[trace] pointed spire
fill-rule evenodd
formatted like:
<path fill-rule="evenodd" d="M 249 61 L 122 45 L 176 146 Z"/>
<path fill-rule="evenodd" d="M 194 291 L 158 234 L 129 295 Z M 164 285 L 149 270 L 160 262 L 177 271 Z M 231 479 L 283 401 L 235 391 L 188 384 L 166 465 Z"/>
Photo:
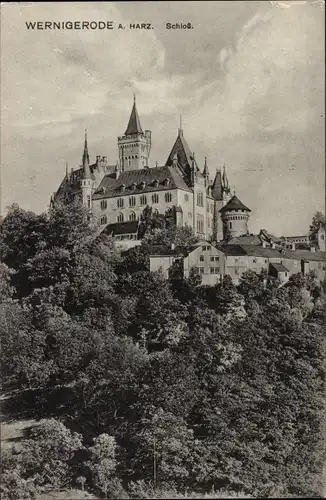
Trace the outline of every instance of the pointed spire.
<path fill-rule="evenodd" d="M 205 177 L 209 175 L 208 167 L 207 162 L 207 157 L 205 157 L 204 167 L 203 174 Z"/>
<path fill-rule="evenodd" d="M 89 179 L 91 178 L 91 174 L 89 166 L 89 157 L 87 139 L 87 131 L 85 128 L 85 133 L 84 148 L 82 160 L 83 172 L 83 179 Z"/>
<path fill-rule="evenodd" d="M 233 189 L 233 196 L 236 196 L 236 187 L 234 184 Z"/>
<path fill-rule="evenodd" d="M 87 159 L 88 165 L 89 163 L 88 145 L 87 143 L 87 129 L 85 129 L 84 149 L 83 153 L 82 162 L 83 166 L 85 162 Z"/>
<path fill-rule="evenodd" d="M 133 97 L 134 99 L 133 106 L 128 124 L 127 128 L 125 132 L 125 135 L 139 134 L 143 134 L 143 131 L 141 126 L 139 117 L 136 105 L 136 97 L 134 93 Z"/>
<path fill-rule="evenodd" d="M 66 171 L 65 176 L 67 180 L 68 178 L 68 163 L 67 161 L 65 167 L 66 165 Z"/>
<path fill-rule="evenodd" d="M 180 113 L 180 125 L 178 131 L 178 136 L 183 136 L 182 121 L 182 116 Z"/>

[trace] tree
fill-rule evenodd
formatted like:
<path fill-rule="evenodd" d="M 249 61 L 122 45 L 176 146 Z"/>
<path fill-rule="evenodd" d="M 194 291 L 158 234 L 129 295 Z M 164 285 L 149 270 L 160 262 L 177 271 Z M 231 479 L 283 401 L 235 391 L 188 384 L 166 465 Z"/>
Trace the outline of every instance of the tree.
<path fill-rule="evenodd" d="M 309 238 L 310 242 L 314 243 L 316 239 L 316 235 L 321 225 L 325 227 L 325 216 L 322 212 L 318 211 L 314 214 L 309 230 Z"/>
<path fill-rule="evenodd" d="M 150 234 L 157 229 L 161 229 L 165 228 L 165 217 L 162 215 L 155 212 L 152 207 L 146 206 L 141 215 L 139 221 L 138 236 L 141 240 L 145 235 Z"/>
<path fill-rule="evenodd" d="M 90 463 L 90 468 L 92 472 L 93 479 L 95 486 L 105 494 L 106 500 L 109 487 L 114 475 L 117 463 L 115 457 L 116 443 L 115 438 L 106 434 L 102 434 L 94 439 L 94 444 L 90 449 L 91 456 Z"/>
<path fill-rule="evenodd" d="M 60 422 L 54 419 L 42 420 L 32 431 L 31 438 L 25 441 L 23 450 L 21 456 L 21 461 L 24 465 L 24 476 L 28 478 L 33 478 L 35 485 L 40 486 L 46 486 L 52 489 L 58 490 L 71 482 L 71 464 L 74 457 L 77 452 L 82 449 L 82 437 L 78 434 L 72 432 Z"/>

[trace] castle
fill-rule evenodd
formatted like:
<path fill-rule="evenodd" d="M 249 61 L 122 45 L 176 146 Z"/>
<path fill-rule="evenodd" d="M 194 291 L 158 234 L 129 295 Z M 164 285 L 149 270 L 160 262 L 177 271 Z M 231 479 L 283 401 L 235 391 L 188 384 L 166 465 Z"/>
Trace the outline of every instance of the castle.
<path fill-rule="evenodd" d="M 134 98 L 133 106 L 125 133 L 117 139 L 119 159 L 115 164 L 108 164 L 107 157 L 96 156 L 96 163 L 90 163 L 86 130 L 82 162 L 79 168 L 66 174 L 53 200 L 67 201 L 78 196 L 85 207 L 89 209 L 100 227 L 120 239 L 137 239 L 137 229 L 140 217 L 145 207 L 151 207 L 156 214 L 166 215 L 171 212 L 177 226 L 191 226 L 200 239 L 220 241 L 226 238 L 239 236 L 248 232 L 248 220 L 250 210 L 234 195 L 232 198 L 226 171 L 217 168 L 215 176 L 211 181 L 206 158 L 204 165 L 200 168 L 184 137 L 181 122 L 176 140 L 163 166 L 150 166 L 151 130 L 143 131 Z"/>
<path fill-rule="evenodd" d="M 162 269 L 167 277 L 176 259 L 182 262 L 184 277 L 188 276 L 191 268 L 196 267 L 202 276 L 203 284 L 212 285 L 228 274 L 236 284 L 244 272 L 250 269 L 259 272 L 263 270 L 282 283 L 286 283 L 291 274 L 314 272 L 321 281 L 325 275 L 325 227 L 320 227 L 317 236 L 316 246 L 309 249 L 295 249 L 297 243 L 308 243 L 307 237 L 295 237 L 279 238 L 262 229 L 258 235 L 249 234 L 248 225 L 250 210 L 231 191 L 225 169 L 216 168 L 215 178 L 211 181 L 206 157 L 204 165 L 200 168 L 184 137 L 181 122 L 175 142 L 163 166 L 150 166 L 151 131 L 142 129 L 134 97 L 133 107 L 125 133 L 117 139 L 119 158 L 116 164 L 108 164 L 107 157 L 96 156 L 96 163 L 90 163 L 86 130 L 81 166 L 66 174 L 59 188 L 51 200 L 66 202 L 78 198 L 97 222 L 100 231 L 110 234 L 126 248 L 140 244 L 139 233 L 140 222 L 145 208 L 149 206 L 154 214 L 172 218 L 177 226 L 190 226 L 199 238 L 199 243 L 191 249 L 179 248 L 153 248 L 150 257 L 150 271 Z"/>

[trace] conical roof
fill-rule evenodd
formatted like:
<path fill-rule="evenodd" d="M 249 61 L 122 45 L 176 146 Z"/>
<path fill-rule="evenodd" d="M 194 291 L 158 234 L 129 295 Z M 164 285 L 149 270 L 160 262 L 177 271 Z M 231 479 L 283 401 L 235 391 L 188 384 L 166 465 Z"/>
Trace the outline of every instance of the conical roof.
<path fill-rule="evenodd" d="M 211 187 L 211 191 L 212 195 L 215 200 L 222 200 L 223 198 L 223 191 L 222 180 L 221 171 L 217 169 L 216 174 L 213 183 Z"/>
<path fill-rule="evenodd" d="M 238 199 L 236 195 L 234 195 L 225 206 L 224 206 L 218 211 L 221 213 L 223 213 L 227 211 L 236 210 L 242 210 L 250 212 L 251 210 L 247 207 Z"/>
<path fill-rule="evenodd" d="M 87 139 L 87 131 L 85 130 L 84 150 L 83 153 L 82 161 L 83 171 L 83 179 L 91 179 L 91 174 L 89 164 L 89 157 Z"/>
<path fill-rule="evenodd" d="M 139 117 L 136 106 L 136 101 L 134 96 L 134 101 L 133 106 L 128 124 L 127 128 L 125 132 L 125 135 L 139 134 L 143 134 L 143 131 L 141 126 Z"/>

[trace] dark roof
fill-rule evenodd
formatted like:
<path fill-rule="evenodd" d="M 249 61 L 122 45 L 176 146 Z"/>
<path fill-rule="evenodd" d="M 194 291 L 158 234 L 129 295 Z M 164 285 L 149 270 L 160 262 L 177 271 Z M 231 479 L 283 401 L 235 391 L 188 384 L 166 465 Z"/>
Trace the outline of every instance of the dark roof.
<path fill-rule="evenodd" d="M 149 168 L 138 170 L 134 170 L 122 172 L 117 180 L 114 174 L 109 174 L 104 177 L 94 194 L 94 198 L 102 198 L 135 194 L 164 190 L 169 190 L 177 188 L 189 191 L 190 190 L 181 176 L 178 169 L 174 167 L 164 166 L 159 167 Z M 166 179 L 169 179 L 169 184 L 166 184 Z M 133 190 L 133 183 L 135 184 L 135 188 Z M 123 192 L 122 189 L 123 185 L 125 186 Z M 158 180 L 158 184 L 154 183 Z M 144 185 L 140 184 L 144 181 Z"/>
<path fill-rule="evenodd" d="M 274 268 L 277 272 L 289 272 L 289 271 L 283 264 L 277 263 L 270 263 L 270 266 Z"/>
<path fill-rule="evenodd" d="M 185 139 L 184 139 L 182 131 L 179 131 L 179 134 L 173 146 L 166 162 L 167 167 L 173 165 L 173 159 L 176 152 L 178 158 L 178 162 L 185 171 L 187 174 L 190 168 L 194 159 L 197 172 L 199 169 L 195 159 Z"/>
<path fill-rule="evenodd" d="M 141 134 L 143 134 L 143 132 L 137 110 L 136 106 L 136 102 L 134 99 L 134 102 L 131 114 L 129 120 L 127 128 L 125 132 L 125 135 Z"/>
<path fill-rule="evenodd" d="M 222 213 L 226 211 L 233 210 L 244 210 L 250 212 L 251 210 L 247 207 L 238 199 L 236 195 L 234 195 L 225 206 L 220 209 L 219 212 Z"/>
<path fill-rule="evenodd" d="M 216 173 L 213 183 L 211 187 L 211 191 L 212 195 L 215 200 L 222 200 L 223 198 L 223 192 L 222 179 L 222 175 L 220 170 L 217 170 Z"/>
<path fill-rule="evenodd" d="M 240 256 L 247 255 L 244 249 L 239 245 L 228 244 L 226 245 L 218 245 L 218 249 L 227 255 Z"/>
<path fill-rule="evenodd" d="M 274 249 L 270 247 L 265 248 L 261 246 L 255 245 L 243 245 L 227 244 L 225 245 L 219 245 L 219 249 L 228 255 L 241 256 L 246 255 L 250 256 L 254 256 L 268 258 L 279 258 L 296 260 L 319 261 L 325 261 L 326 252 L 312 252 L 308 250 L 296 250 L 292 251 L 287 249 Z"/>
<path fill-rule="evenodd" d="M 162 256 L 170 256 L 175 255 L 186 256 L 188 252 L 187 251 L 185 247 L 182 247 L 178 246 L 174 248 L 171 248 L 171 246 L 157 245 L 153 246 L 151 246 L 150 252 L 150 256 L 157 256 L 155 257 Z"/>
<path fill-rule="evenodd" d="M 124 234 L 133 234 L 137 233 L 138 229 L 138 226 L 139 222 L 137 221 L 125 221 L 127 222 L 122 222 L 109 224 L 103 229 L 102 233 L 111 234 L 114 236 Z"/>

